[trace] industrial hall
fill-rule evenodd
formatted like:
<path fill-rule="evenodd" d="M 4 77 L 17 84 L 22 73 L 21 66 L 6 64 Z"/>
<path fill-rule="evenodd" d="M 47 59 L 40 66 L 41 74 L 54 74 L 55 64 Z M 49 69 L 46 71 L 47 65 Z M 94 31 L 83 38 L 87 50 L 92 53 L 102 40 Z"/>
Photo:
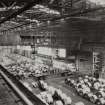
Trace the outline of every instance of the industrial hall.
<path fill-rule="evenodd" d="M 105 0 L 0 0 L 0 105 L 105 105 Z"/>

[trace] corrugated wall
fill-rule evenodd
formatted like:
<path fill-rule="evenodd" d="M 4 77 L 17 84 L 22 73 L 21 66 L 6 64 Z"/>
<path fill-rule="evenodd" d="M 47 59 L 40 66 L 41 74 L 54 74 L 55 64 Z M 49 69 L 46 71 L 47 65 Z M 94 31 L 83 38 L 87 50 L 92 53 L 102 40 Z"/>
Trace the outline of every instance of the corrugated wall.
<path fill-rule="evenodd" d="M 15 33 L 14 34 L 12 33 L 4 35 L 0 35 L 0 45 L 15 45 L 20 43 L 20 39 L 21 40 L 19 35 Z"/>

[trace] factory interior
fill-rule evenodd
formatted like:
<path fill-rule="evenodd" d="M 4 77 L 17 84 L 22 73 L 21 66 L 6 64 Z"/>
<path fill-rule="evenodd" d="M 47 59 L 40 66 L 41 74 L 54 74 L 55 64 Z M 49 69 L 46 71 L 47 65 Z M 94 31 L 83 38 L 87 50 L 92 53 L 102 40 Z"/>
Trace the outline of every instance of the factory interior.
<path fill-rule="evenodd" d="M 0 0 L 0 105 L 105 105 L 105 34 L 105 0 Z"/>

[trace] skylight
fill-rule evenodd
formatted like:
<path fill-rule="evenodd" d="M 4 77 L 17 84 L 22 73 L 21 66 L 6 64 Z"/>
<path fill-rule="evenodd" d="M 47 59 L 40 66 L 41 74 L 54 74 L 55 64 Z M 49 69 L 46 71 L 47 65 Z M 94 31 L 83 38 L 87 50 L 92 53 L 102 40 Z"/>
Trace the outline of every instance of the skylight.
<path fill-rule="evenodd" d="M 48 13 L 49 14 L 53 14 L 60 15 L 60 13 L 58 11 L 54 10 L 51 9 L 45 6 L 41 5 L 37 5 L 32 8 L 37 9 L 38 9 L 42 12 Z"/>
<path fill-rule="evenodd" d="M 100 5 L 105 6 L 105 0 L 87 0 L 89 1 L 96 4 L 96 5 Z"/>

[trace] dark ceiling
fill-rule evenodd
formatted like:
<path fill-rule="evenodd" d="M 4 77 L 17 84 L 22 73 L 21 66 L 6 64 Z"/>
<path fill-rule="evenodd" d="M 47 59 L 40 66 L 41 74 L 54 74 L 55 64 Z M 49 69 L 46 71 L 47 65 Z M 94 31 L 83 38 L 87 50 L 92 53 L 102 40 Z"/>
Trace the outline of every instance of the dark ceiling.
<path fill-rule="evenodd" d="M 32 31 L 33 30 L 40 29 L 40 27 L 48 27 L 50 24 L 50 27 L 55 27 L 56 29 L 56 26 L 50 23 L 54 23 L 54 22 L 59 26 L 61 22 L 63 19 L 66 20 L 72 18 L 77 18 L 76 20 L 80 21 L 81 25 L 82 24 L 81 19 L 84 20 L 85 24 L 89 22 L 93 22 L 99 21 L 103 23 L 103 22 L 105 18 L 105 7 L 101 5 L 98 5 L 89 1 L 90 0 L 0 0 L 0 34 L 5 34 L 11 32 L 19 31 L 19 32 L 28 30 Z M 77 21 L 74 21 L 74 23 L 77 23 Z M 93 28 L 95 26 L 94 24 Z"/>

